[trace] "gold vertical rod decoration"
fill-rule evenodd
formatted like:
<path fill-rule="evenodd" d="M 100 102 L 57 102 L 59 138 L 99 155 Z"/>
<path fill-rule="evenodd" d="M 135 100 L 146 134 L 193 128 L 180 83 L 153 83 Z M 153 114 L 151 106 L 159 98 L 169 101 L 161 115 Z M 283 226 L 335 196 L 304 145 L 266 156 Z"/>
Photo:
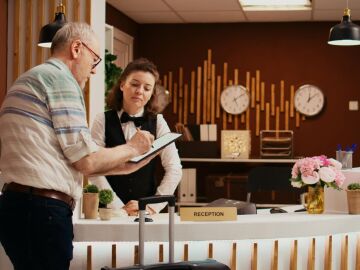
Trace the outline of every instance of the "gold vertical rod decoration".
<path fill-rule="evenodd" d="M 232 246 L 231 261 L 231 265 L 230 269 L 232 270 L 236 270 L 237 268 L 237 262 L 236 264 L 237 256 L 237 244 L 235 243 L 234 242 Z"/>
<path fill-rule="evenodd" d="M 112 253 L 111 251 L 112 257 L 111 264 L 113 268 L 116 268 L 116 260 L 117 262 L 116 253 L 116 244 L 112 244 Z"/>
<path fill-rule="evenodd" d="M 163 78 L 163 82 L 162 83 L 164 88 L 167 89 L 168 89 L 168 86 L 167 75 L 164 75 Z"/>
<path fill-rule="evenodd" d="M 284 82 L 282 79 L 280 82 L 280 112 L 284 112 Z"/>
<path fill-rule="evenodd" d="M 257 270 L 257 265 L 258 261 L 257 263 L 258 248 L 258 244 L 256 243 L 254 243 L 253 246 L 251 260 L 251 270 Z"/>
<path fill-rule="evenodd" d="M 210 71 L 210 75 L 208 72 L 207 90 L 207 102 L 206 117 L 206 121 L 208 124 L 211 120 L 211 102 L 212 104 L 211 95 L 212 81 L 211 76 L 212 78 L 212 72 Z M 210 70 L 213 68 L 211 67 L 210 67 Z"/>
<path fill-rule="evenodd" d="M 159 247 L 159 262 L 164 262 L 164 248 L 163 244 L 160 244 Z"/>
<path fill-rule="evenodd" d="M 315 270 L 315 252 L 316 242 L 315 238 L 312 238 L 309 248 L 308 257 L 308 268 L 306 269 L 311 270 Z"/>
<path fill-rule="evenodd" d="M 213 243 L 209 243 L 208 250 L 208 258 L 212 259 L 213 257 Z"/>
<path fill-rule="evenodd" d="M 184 124 L 187 125 L 188 121 L 188 86 L 186 83 L 184 86 Z"/>
<path fill-rule="evenodd" d="M 261 82 L 261 92 L 260 99 L 261 111 L 264 111 L 265 109 L 265 82 Z"/>
<path fill-rule="evenodd" d="M 136 245 L 134 247 L 134 265 L 140 264 L 139 263 L 139 247 L 140 246 Z"/>
<path fill-rule="evenodd" d="M 210 79 L 211 70 L 212 62 L 212 50 L 210 49 L 208 49 L 207 60 L 208 65 L 207 69 L 208 67 L 207 73 Z"/>
<path fill-rule="evenodd" d="M 172 96 L 173 96 L 173 73 L 170 71 L 168 75 L 169 80 L 168 83 L 168 88 L 170 97 L 170 101 Z"/>
<path fill-rule="evenodd" d="M 360 270 L 360 237 L 358 234 L 357 238 L 356 249 L 356 257 L 355 270 Z"/>
<path fill-rule="evenodd" d="M 216 106 L 216 99 L 215 94 L 216 96 L 215 89 L 215 77 L 216 79 L 215 70 L 215 64 L 212 64 L 211 75 L 212 78 L 211 83 L 211 123 L 214 124 L 215 124 L 215 120 Z"/>
<path fill-rule="evenodd" d="M 296 127 L 300 127 L 300 113 L 296 111 L 295 115 L 296 117 L 295 116 L 296 120 Z"/>
<path fill-rule="evenodd" d="M 179 69 L 179 97 L 182 98 L 183 96 L 183 69 L 181 66 Z"/>
<path fill-rule="evenodd" d="M 228 114 L 228 122 L 231 123 L 232 123 L 232 117 L 233 119 L 232 114 Z M 231 80 L 228 81 L 228 86 L 232 86 L 233 85 L 233 81 Z"/>
<path fill-rule="evenodd" d="M 286 100 L 285 103 L 285 116 L 284 114 L 285 120 L 285 130 L 289 130 L 289 101 Z"/>
<path fill-rule="evenodd" d="M 93 246 L 89 245 L 87 247 L 87 258 L 86 269 L 88 270 L 92 270 L 92 247 Z"/>
<path fill-rule="evenodd" d="M 260 132 L 260 105 L 258 104 L 256 104 L 256 136 L 259 136 Z"/>
<path fill-rule="evenodd" d="M 290 270 L 297 270 L 297 262 L 298 246 L 298 240 L 294 240 L 292 246 L 290 257 Z"/>
<path fill-rule="evenodd" d="M 251 80 L 251 108 L 255 108 L 255 90 L 256 82 L 254 77 L 252 77 Z"/>
<path fill-rule="evenodd" d="M 294 85 L 291 85 L 290 88 L 290 117 L 293 118 L 295 114 L 294 101 L 294 96 L 295 90 Z"/>
<path fill-rule="evenodd" d="M 278 240 L 275 240 L 274 243 L 272 258 L 271 263 L 271 270 L 278 270 Z"/>
<path fill-rule="evenodd" d="M 234 85 L 238 85 L 239 83 L 239 71 L 238 69 L 234 69 Z M 239 125 L 240 115 L 234 115 L 234 128 L 236 131 L 239 127 Z"/>
<path fill-rule="evenodd" d="M 37 25 L 37 33 L 40 33 L 40 31 L 42 27 L 44 24 L 44 0 L 38 0 L 37 4 L 38 8 Z M 43 51 L 42 47 L 38 46 L 36 46 L 36 64 L 38 65 L 42 63 L 43 61 Z"/>
<path fill-rule="evenodd" d="M 259 102 L 260 100 L 260 70 L 256 70 L 256 101 Z"/>
<path fill-rule="evenodd" d="M 268 102 L 266 103 L 265 116 L 265 130 L 270 130 L 270 103 Z"/>
<path fill-rule="evenodd" d="M 228 69 L 228 63 L 226 62 L 224 62 L 223 69 L 223 90 L 227 87 L 228 77 L 227 79 L 228 75 L 227 77 Z M 227 115 L 224 109 L 223 111 L 223 117 L 222 121 L 223 125 L 223 130 L 226 130 L 227 128 Z"/>
<path fill-rule="evenodd" d="M 332 270 L 332 236 L 330 235 L 327 240 L 325 248 L 324 265 L 324 270 Z"/>
<path fill-rule="evenodd" d="M 85 20 L 90 26 L 91 24 L 91 0 L 86 0 L 86 7 Z"/>
<path fill-rule="evenodd" d="M 246 111 L 246 122 L 245 120 L 246 124 L 246 130 L 250 130 L 250 109 L 248 106 L 248 109 Z"/>
<path fill-rule="evenodd" d="M 220 118 L 220 101 L 221 85 L 221 76 L 219 75 L 217 76 L 216 93 L 216 118 Z"/>
<path fill-rule="evenodd" d="M 246 75 L 245 86 L 248 92 L 250 89 L 250 72 L 246 72 Z M 247 112 L 243 112 L 245 113 L 241 114 L 241 123 L 245 123 Z"/>
<path fill-rule="evenodd" d="M 302 115 L 301 118 L 302 121 L 305 121 L 306 119 L 305 115 Z"/>
<path fill-rule="evenodd" d="M 341 251 L 341 270 L 347 270 L 348 268 L 348 235 L 345 235 L 343 239 L 342 238 Z"/>
<path fill-rule="evenodd" d="M 198 66 L 197 69 L 197 100 L 196 112 L 197 110 L 196 119 L 196 123 L 198 126 L 201 122 L 201 87 L 202 77 L 201 79 L 202 73 L 202 71 L 200 66 Z"/>
<path fill-rule="evenodd" d="M 275 84 L 271 84 L 271 116 L 274 116 L 275 114 L 275 105 L 276 107 L 275 100 Z"/>
<path fill-rule="evenodd" d="M 183 98 L 179 98 L 178 103 L 178 123 L 183 123 L 184 116 L 183 107 Z"/>
<path fill-rule="evenodd" d="M 177 83 L 174 83 L 173 96 L 173 113 L 177 114 L 175 113 L 177 113 L 178 101 L 177 87 Z"/>
<path fill-rule="evenodd" d="M 207 60 L 204 60 L 203 67 L 203 102 L 203 121 L 202 119 L 203 124 L 206 124 L 207 120 L 207 69 Z"/>
<path fill-rule="evenodd" d="M 188 256 L 189 250 L 188 252 L 189 249 L 188 244 L 184 244 L 184 248 L 183 261 L 188 261 Z"/>
<path fill-rule="evenodd" d="M 80 0 L 73 0 L 73 21 L 76 22 L 80 21 Z"/>
<path fill-rule="evenodd" d="M 14 82 L 19 75 L 20 66 L 19 63 L 19 58 L 20 38 L 20 0 L 15 0 L 14 3 L 14 15 L 13 20 L 14 18 L 13 41 L 13 68 L 13 80 Z"/>
<path fill-rule="evenodd" d="M 25 71 L 31 68 L 32 64 L 32 38 L 33 33 L 32 29 L 33 13 L 33 0 L 28 0 L 24 3 L 26 3 L 26 7 L 25 7 L 27 14 L 27 21 L 31 23 L 26 23 L 25 32 L 25 48 L 26 46 L 25 55 L 26 55 L 25 60 Z"/>
<path fill-rule="evenodd" d="M 195 71 L 192 71 L 191 74 L 191 80 L 190 97 L 190 113 L 192 113 L 192 115 L 195 111 Z"/>
<path fill-rule="evenodd" d="M 280 110 L 279 106 L 276 106 L 276 110 L 275 123 L 275 130 L 278 131 L 280 130 Z"/>

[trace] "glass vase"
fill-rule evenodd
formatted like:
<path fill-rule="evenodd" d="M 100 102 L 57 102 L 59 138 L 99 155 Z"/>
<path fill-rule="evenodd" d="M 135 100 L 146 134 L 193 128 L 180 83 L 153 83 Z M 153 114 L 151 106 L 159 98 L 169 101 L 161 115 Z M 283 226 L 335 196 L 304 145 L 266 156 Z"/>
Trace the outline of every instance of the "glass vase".
<path fill-rule="evenodd" d="M 320 185 L 315 185 L 317 186 L 308 186 L 307 203 L 307 212 L 310 214 L 320 214 L 324 212 L 324 189 L 325 188 Z"/>

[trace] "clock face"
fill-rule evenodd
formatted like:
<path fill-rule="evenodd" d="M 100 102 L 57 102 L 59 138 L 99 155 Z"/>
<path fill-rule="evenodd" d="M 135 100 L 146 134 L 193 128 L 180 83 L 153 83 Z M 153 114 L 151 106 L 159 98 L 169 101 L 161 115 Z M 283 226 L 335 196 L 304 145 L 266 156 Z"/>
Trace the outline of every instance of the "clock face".
<path fill-rule="evenodd" d="M 304 85 L 297 89 L 297 90 L 295 94 L 294 101 L 294 105 L 297 111 L 307 116 L 314 116 L 321 112 L 324 106 L 325 102 L 325 100 L 323 92 L 317 87 L 313 85 Z"/>
<path fill-rule="evenodd" d="M 245 111 L 248 107 L 250 102 L 250 98 L 248 90 L 243 86 L 241 85 L 232 85 L 234 86 L 229 86 L 223 90 L 221 94 L 220 103 L 222 107 L 227 113 L 234 114 L 240 114 Z"/>

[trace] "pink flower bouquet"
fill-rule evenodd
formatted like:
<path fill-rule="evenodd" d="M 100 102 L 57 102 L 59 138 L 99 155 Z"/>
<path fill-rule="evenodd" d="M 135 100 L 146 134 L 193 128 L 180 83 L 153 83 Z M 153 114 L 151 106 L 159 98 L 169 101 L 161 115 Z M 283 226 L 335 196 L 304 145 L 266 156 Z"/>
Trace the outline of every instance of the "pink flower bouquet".
<path fill-rule="evenodd" d="M 300 159 L 295 163 L 292 169 L 292 177 L 290 180 L 293 187 L 301 188 L 302 187 L 308 185 L 314 186 L 318 185 L 330 187 L 340 190 L 343 183 L 345 179 L 345 177 L 341 171 L 342 164 L 336 160 L 323 155 L 321 156 L 317 156 Z"/>

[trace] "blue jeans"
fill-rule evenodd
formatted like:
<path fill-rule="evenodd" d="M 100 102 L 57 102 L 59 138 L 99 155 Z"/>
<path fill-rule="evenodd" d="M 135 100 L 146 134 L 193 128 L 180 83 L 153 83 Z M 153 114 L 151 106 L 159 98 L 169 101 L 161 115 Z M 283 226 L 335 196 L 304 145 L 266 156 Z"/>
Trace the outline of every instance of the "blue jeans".
<path fill-rule="evenodd" d="M 18 192 L 6 191 L 0 198 L 0 241 L 3 246 L 13 265 L 15 270 L 46 270 L 62 270 L 69 269 L 70 264 L 73 254 L 73 247 L 72 243 L 73 237 L 72 211 L 66 203 L 58 200 Z"/>

